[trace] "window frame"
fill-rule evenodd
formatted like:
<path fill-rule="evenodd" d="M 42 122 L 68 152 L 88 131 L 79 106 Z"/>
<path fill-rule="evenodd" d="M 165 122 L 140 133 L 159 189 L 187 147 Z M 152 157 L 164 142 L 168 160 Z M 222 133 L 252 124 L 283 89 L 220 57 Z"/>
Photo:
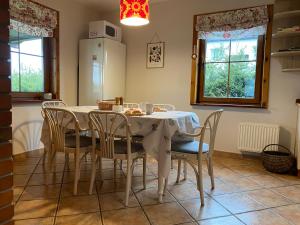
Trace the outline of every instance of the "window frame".
<path fill-rule="evenodd" d="M 57 11 L 57 22 L 58 20 L 57 26 L 53 31 L 53 37 L 50 38 L 43 38 L 43 42 L 44 74 L 44 92 L 11 92 L 12 100 L 13 103 L 26 103 L 43 102 L 43 93 L 52 93 L 53 99 L 60 99 L 60 77 L 59 70 L 60 72 L 59 57 L 59 11 L 35 2 L 35 4 L 39 4 L 46 8 L 48 8 Z M 55 41 L 55 45 L 51 44 L 51 39 L 53 38 Z M 55 62 L 55 71 L 53 70 L 54 60 Z"/>
<path fill-rule="evenodd" d="M 273 11 L 273 5 L 268 5 L 269 21 L 267 26 L 267 30 L 265 35 L 259 37 L 258 44 L 258 48 L 256 66 L 255 99 L 237 98 L 212 98 L 204 96 L 204 82 L 205 76 L 204 71 L 206 47 L 206 40 L 198 40 L 198 34 L 195 28 L 196 26 L 197 16 L 204 14 L 200 14 L 194 15 L 193 38 L 193 46 L 192 67 L 190 105 L 213 106 L 245 107 L 256 108 L 268 108 L 269 79 L 270 75 L 270 67 L 271 45 L 272 33 Z"/>

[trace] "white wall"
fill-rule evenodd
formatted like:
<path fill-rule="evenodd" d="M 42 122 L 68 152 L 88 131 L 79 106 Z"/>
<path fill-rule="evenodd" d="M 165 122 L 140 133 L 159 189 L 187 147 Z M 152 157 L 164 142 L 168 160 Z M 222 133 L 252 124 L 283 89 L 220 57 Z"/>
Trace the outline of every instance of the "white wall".
<path fill-rule="evenodd" d="M 36 1 L 57 10 L 60 12 L 60 87 L 61 99 L 69 105 L 76 105 L 77 101 L 77 78 L 78 56 L 78 41 L 83 38 L 87 38 L 88 34 L 88 22 L 94 20 L 98 20 L 99 14 L 94 9 L 88 8 L 71 0 L 38 0 Z M 41 147 L 39 140 L 42 121 L 40 110 L 40 104 L 26 105 L 20 105 L 18 104 L 13 106 L 12 112 L 13 116 L 13 150 L 14 154 L 22 153 L 23 152 L 37 149 Z"/>
<path fill-rule="evenodd" d="M 180 110 L 193 111 L 197 113 L 202 121 L 211 111 L 216 109 L 216 107 L 193 107 L 189 105 L 190 91 L 192 38 L 193 15 L 201 13 L 205 13 L 273 3 L 273 0 L 250 0 L 246 1 L 236 0 L 170 0 L 170 1 L 152 5 L 150 9 L 151 13 L 150 25 L 144 27 L 134 28 L 123 27 L 124 42 L 127 44 L 127 67 L 126 100 L 130 102 L 135 102 L 148 101 L 158 103 L 169 103 L 173 104 Z M 274 123 L 280 124 L 283 128 L 281 138 L 283 144 L 288 146 L 293 145 L 296 126 L 296 109 L 295 100 L 300 97 L 300 74 L 284 73 L 280 72 L 280 64 L 276 59 L 272 59 L 271 65 L 270 96 L 269 106 L 268 110 L 260 109 L 226 108 L 221 121 L 219 132 L 217 138 L 216 149 L 224 151 L 237 152 L 238 124 L 243 121 Z M 165 67 L 161 69 L 146 69 L 146 45 L 152 38 L 156 31 L 160 37 L 161 41 L 166 42 L 165 59 Z M 119 20 L 118 11 L 104 15 L 104 18 L 116 24 L 119 24 Z"/>

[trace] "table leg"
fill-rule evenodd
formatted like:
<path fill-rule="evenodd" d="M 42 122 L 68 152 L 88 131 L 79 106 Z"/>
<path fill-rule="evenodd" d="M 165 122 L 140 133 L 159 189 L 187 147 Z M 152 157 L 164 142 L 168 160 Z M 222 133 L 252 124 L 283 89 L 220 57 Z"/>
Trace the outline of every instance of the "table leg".
<path fill-rule="evenodd" d="M 163 203 L 163 199 L 164 185 L 165 179 L 164 177 L 160 177 L 159 175 L 158 182 L 158 199 L 159 203 Z"/>

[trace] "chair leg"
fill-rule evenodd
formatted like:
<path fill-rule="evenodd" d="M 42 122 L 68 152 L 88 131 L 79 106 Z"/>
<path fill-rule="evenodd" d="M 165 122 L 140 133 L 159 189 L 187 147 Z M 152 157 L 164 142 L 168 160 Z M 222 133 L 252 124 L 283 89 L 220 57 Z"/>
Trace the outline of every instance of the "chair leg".
<path fill-rule="evenodd" d="M 65 153 L 65 164 L 69 170 L 69 153 Z"/>
<path fill-rule="evenodd" d="M 181 159 L 178 159 L 178 165 L 177 172 L 177 176 L 176 183 L 179 183 L 180 181 L 181 166 Z"/>
<path fill-rule="evenodd" d="M 99 175 L 100 181 L 103 181 L 102 176 L 102 157 L 99 157 L 98 159 L 98 163 Z"/>
<path fill-rule="evenodd" d="M 113 174 L 114 181 L 116 181 L 117 171 L 117 159 L 114 159 L 114 176 Z"/>
<path fill-rule="evenodd" d="M 89 192 L 90 196 L 92 194 L 93 188 L 95 181 L 96 174 L 97 160 L 97 156 L 91 156 L 93 157 L 92 160 L 92 170 L 90 183 Z"/>
<path fill-rule="evenodd" d="M 163 193 L 164 197 L 165 196 L 168 184 L 168 178 L 165 178 L 164 188 Z"/>
<path fill-rule="evenodd" d="M 202 158 L 198 159 L 198 175 L 197 184 L 199 192 L 200 192 L 201 206 L 204 206 L 204 197 L 203 182 L 202 167 L 202 159 L 200 159 Z"/>
<path fill-rule="evenodd" d="M 121 171 L 123 168 L 123 160 L 120 160 L 119 164 L 120 163 L 119 165 Z"/>
<path fill-rule="evenodd" d="M 187 180 L 187 163 L 188 162 L 184 161 L 184 180 Z"/>
<path fill-rule="evenodd" d="M 146 188 L 146 172 L 147 166 L 146 168 L 147 162 L 147 156 L 145 153 L 145 156 L 143 158 L 143 183 L 144 191 Z"/>
<path fill-rule="evenodd" d="M 171 160 L 171 169 L 175 168 L 174 167 L 174 160 Z"/>
<path fill-rule="evenodd" d="M 211 156 L 209 156 L 208 161 L 209 168 L 208 168 L 210 176 L 211 182 L 211 188 L 213 189 L 215 188 L 214 175 L 213 168 L 213 164 Z"/>
<path fill-rule="evenodd" d="M 133 165 L 132 160 L 127 160 L 127 170 L 126 185 L 125 201 L 125 205 L 126 207 L 128 206 L 129 198 L 130 191 L 131 187 L 131 182 L 133 169 Z"/>
<path fill-rule="evenodd" d="M 80 173 L 80 155 L 75 153 L 75 173 L 74 188 L 74 195 L 77 195 L 78 181 L 79 181 Z"/>

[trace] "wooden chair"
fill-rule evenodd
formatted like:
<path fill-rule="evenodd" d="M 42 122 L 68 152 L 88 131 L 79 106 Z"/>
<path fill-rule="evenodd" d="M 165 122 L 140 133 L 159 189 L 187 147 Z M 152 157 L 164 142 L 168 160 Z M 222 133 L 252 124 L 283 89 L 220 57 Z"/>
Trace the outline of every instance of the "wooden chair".
<path fill-rule="evenodd" d="M 42 104 L 42 108 L 57 107 L 61 107 L 68 106 L 62 101 L 43 101 Z"/>
<path fill-rule="evenodd" d="M 41 109 L 52 107 L 63 107 L 67 105 L 62 101 L 58 101 L 54 100 L 52 101 L 43 101 L 41 107 L 43 108 Z M 48 147 L 49 149 L 44 148 L 43 161 L 43 165 L 45 165 L 47 154 L 47 153 L 51 151 L 51 147 L 52 145 L 50 144 Z M 45 119 L 45 115 L 43 110 L 41 110 L 41 113 L 44 120 L 45 121 L 47 122 L 47 120 Z M 51 143 L 50 137 L 49 135 L 49 143 Z M 49 126 L 49 124 L 47 123 L 48 128 Z"/>
<path fill-rule="evenodd" d="M 129 192 L 130 194 L 132 176 L 134 165 L 135 160 L 143 157 L 143 176 L 144 188 L 146 188 L 146 155 L 142 145 L 141 144 L 132 142 L 132 137 L 129 123 L 127 117 L 120 113 L 111 112 L 95 111 L 91 111 L 89 114 L 90 127 L 92 131 L 93 148 L 92 149 L 92 173 L 90 185 L 89 193 L 92 194 L 93 187 L 95 180 L 96 170 L 96 166 L 98 159 L 100 164 L 100 174 L 102 173 L 101 162 L 102 158 L 113 159 L 116 163 L 116 160 L 127 160 L 127 168 L 125 205 L 128 206 Z M 116 165 L 114 168 L 114 174 L 116 174 Z"/>
<path fill-rule="evenodd" d="M 180 165 L 182 160 L 190 165 L 193 169 L 196 175 L 197 181 L 197 186 L 200 193 L 201 200 L 201 204 L 203 207 L 204 203 L 203 183 L 202 174 L 202 159 L 205 154 L 208 168 L 208 172 L 211 179 L 211 187 L 213 190 L 215 186 L 214 181 L 213 166 L 212 157 L 215 143 L 215 139 L 219 121 L 223 110 L 219 110 L 210 114 L 206 120 L 203 126 L 199 132 L 194 134 L 185 133 L 184 135 L 195 138 L 198 137 L 199 141 L 176 142 L 172 143 L 172 159 L 177 159 L 179 164 L 178 167 L 177 182 L 179 182 L 181 170 Z M 208 138 L 209 140 L 208 144 L 203 141 L 205 137 L 207 132 L 209 132 Z M 196 160 L 197 165 L 193 164 Z"/>
<path fill-rule="evenodd" d="M 80 136 L 80 132 L 86 130 L 81 128 L 77 119 L 74 113 L 66 109 L 50 107 L 51 108 L 44 108 L 43 112 L 49 126 L 51 143 L 52 147 L 49 156 L 49 163 L 50 167 L 53 163 L 53 160 L 57 152 L 62 152 L 69 156 L 69 154 L 74 154 L 75 164 L 74 194 L 75 196 L 77 193 L 77 187 L 80 176 L 80 163 L 82 159 L 80 156 L 80 153 L 86 153 L 91 151 L 92 143 L 92 138 L 85 136 Z M 67 134 L 68 128 L 70 125 L 74 130 L 74 134 Z"/>

